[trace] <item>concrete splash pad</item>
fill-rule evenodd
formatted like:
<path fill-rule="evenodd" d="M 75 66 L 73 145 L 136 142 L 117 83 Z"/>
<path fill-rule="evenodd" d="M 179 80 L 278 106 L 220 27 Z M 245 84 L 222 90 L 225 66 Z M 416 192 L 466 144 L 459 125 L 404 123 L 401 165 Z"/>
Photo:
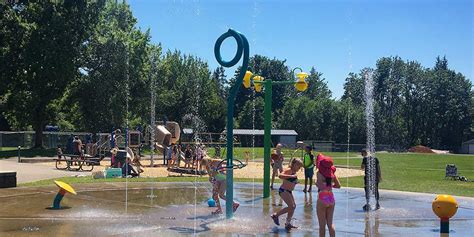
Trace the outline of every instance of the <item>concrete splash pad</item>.
<path fill-rule="evenodd" d="M 228 236 L 257 235 L 280 236 L 317 236 L 318 226 L 315 205 L 317 193 L 307 194 L 301 193 L 302 185 L 297 186 L 295 193 L 297 206 L 294 223 L 300 227 L 289 234 L 281 227 L 277 228 L 268 216 L 280 207 L 281 201 L 276 190 L 271 193 L 271 199 L 262 200 L 262 186 L 258 184 L 246 183 L 235 184 L 235 195 L 241 206 L 232 220 L 226 220 L 224 215 L 216 216 L 209 214 L 215 209 L 207 207 L 207 201 L 211 192 L 209 183 L 128 183 L 126 192 L 126 183 L 105 183 L 103 184 L 92 184 L 74 185 L 78 195 L 67 195 L 62 204 L 65 208 L 61 210 L 45 209 L 50 206 L 57 191 L 55 187 L 21 188 L 0 190 L 0 236 L 7 236 L 194 236 Z M 380 193 L 382 209 L 368 214 L 362 211 L 361 207 L 364 203 L 363 191 L 358 189 L 335 190 L 337 204 L 334 220 L 338 236 L 439 236 L 439 221 L 431 211 L 431 202 L 436 195 L 385 191 Z M 458 198 L 460 207 L 455 217 L 450 222 L 451 236 L 471 236 L 474 223 L 474 198 Z M 280 217 L 283 223 L 285 217 Z"/>

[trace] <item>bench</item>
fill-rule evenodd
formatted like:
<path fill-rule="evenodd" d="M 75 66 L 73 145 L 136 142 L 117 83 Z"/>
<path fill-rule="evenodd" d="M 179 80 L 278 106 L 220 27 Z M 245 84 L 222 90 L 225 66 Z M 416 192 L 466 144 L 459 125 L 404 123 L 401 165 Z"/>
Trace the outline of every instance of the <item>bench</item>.
<path fill-rule="evenodd" d="M 92 157 L 88 155 L 83 156 L 79 155 L 69 154 L 63 154 L 61 158 L 62 159 L 55 159 L 56 164 L 56 168 L 59 170 L 80 171 L 92 171 L 94 167 L 94 165 L 100 165 L 101 158 Z M 64 167 L 61 162 L 65 162 L 65 163 Z"/>
<path fill-rule="evenodd" d="M 16 174 L 18 174 L 14 171 L 0 171 L 0 188 L 5 188 L 16 187 L 17 185 L 17 181 Z"/>

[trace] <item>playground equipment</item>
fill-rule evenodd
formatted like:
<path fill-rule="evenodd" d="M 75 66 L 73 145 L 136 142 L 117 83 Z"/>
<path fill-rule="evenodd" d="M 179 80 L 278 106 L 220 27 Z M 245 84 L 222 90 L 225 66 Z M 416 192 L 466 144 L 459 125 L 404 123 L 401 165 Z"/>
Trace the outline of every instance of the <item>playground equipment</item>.
<path fill-rule="evenodd" d="M 303 91 L 307 89 L 307 84 L 305 80 L 307 76 L 300 68 L 294 68 L 293 73 L 297 69 L 301 71 L 295 76 L 299 79 L 296 81 L 280 81 L 272 82 L 272 80 L 265 80 L 263 77 L 255 75 L 254 77 L 252 72 L 248 71 L 249 51 L 249 45 L 245 36 L 239 32 L 230 29 L 220 36 L 217 40 L 214 47 L 214 52 L 217 62 L 224 67 L 231 67 L 235 65 L 242 59 L 242 65 L 235 84 L 230 87 L 227 105 L 227 118 L 226 133 L 228 138 L 233 137 L 233 121 L 235 98 L 242 82 L 245 88 L 249 88 L 253 80 L 255 90 L 260 91 L 262 86 L 265 86 L 265 92 L 264 126 L 264 199 L 270 196 L 270 157 L 271 135 L 271 114 L 272 84 L 293 84 L 298 91 Z M 229 61 L 222 60 L 220 49 L 223 41 L 231 36 L 236 40 L 237 46 L 237 50 L 235 56 Z M 229 169 L 227 173 L 227 198 L 229 199 L 226 203 L 226 217 L 231 219 L 232 215 L 233 191 L 233 169 Z M 233 139 L 227 139 L 227 167 L 234 167 L 233 160 Z"/>
<path fill-rule="evenodd" d="M 67 192 L 72 194 L 77 195 L 77 194 L 73 188 L 68 184 L 61 181 L 54 181 L 55 184 L 60 188 L 53 202 L 53 205 L 51 209 L 55 209 L 56 210 L 61 209 L 60 203 Z"/>
<path fill-rule="evenodd" d="M 242 57 L 242 64 L 239 75 L 236 79 L 236 83 L 230 87 L 227 103 L 227 111 L 226 138 L 233 138 L 233 119 L 235 99 L 237 93 L 242 83 L 248 69 L 249 53 L 249 45 L 245 36 L 239 32 L 230 29 L 220 36 L 215 43 L 214 50 L 215 57 L 219 64 L 225 67 L 231 67 L 237 64 Z M 229 61 L 223 61 L 220 50 L 223 41 L 231 36 L 236 40 L 237 46 L 237 51 L 233 59 Z M 227 187 L 226 194 L 227 198 L 226 205 L 226 218 L 232 218 L 233 214 L 233 169 L 229 169 L 227 172 Z M 227 166 L 233 166 L 233 139 L 226 139 L 226 148 L 227 152 L 226 156 L 227 160 Z"/>
<path fill-rule="evenodd" d="M 173 121 L 169 121 L 163 122 L 159 121 L 155 121 L 154 127 L 148 126 L 145 132 L 145 142 L 150 143 L 154 143 L 154 149 L 164 152 L 164 148 L 172 144 L 176 144 L 180 141 L 181 129 L 178 123 Z"/>
<path fill-rule="evenodd" d="M 292 72 L 293 77 L 295 74 L 295 70 L 300 70 L 300 72 L 296 74 L 296 83 L 294 80 L 282 81 L 273 81 L 270 79 L 264 79 L 263 77 L 256 75 L 249 71 L 246 72 L 243 80 L 243 84 L 245 88 L 250 88 L 253 81 L 254 88 L 257 92 L 261 91 L 262 87 L 265 87 L 264 108 L 264 188 L 263 197 L 268 198 L 270 194 L 270 163 L 271 135 L 271 127 L 272 89 L 273 85 L 294 85 L 295 89 L 300 92 L 305 91 L 308 87 L 308 83 L 304 80 L 307 78 L 308 74 L 302 71 L 302 69 L 297 67 Z"/>
<path fill-rule="evenodd" d="M 172 144 L 176 144 L 180 141 L 181 131 L 180 125 L 176 122 L 172 121 L 164 121 L 166 122 L 159 121 L 155 121 L 153 126 L 148 125 L 145 131 L 145 143 L 149 143 L 154 152 L 155 150 L 159 151 L 163 154 L 166 154 L 166 148 Z M 154 166 L 154 158 L 152 154 L 150 166 L 152 167 Z M 166 164 L 165 158 L 163 160 L 163 164 Z"/>
<path fill-rule="evenodd" d="M 440 218 L 440 234 L 449 233 L 449 218 L 450 218 L 456 214 L 458 207 L 457 201 L 452 196 L 444 194 L 440 195 L 437 195 L 433 202 L 432 203 L 432 209 L 435 214 Z"/>

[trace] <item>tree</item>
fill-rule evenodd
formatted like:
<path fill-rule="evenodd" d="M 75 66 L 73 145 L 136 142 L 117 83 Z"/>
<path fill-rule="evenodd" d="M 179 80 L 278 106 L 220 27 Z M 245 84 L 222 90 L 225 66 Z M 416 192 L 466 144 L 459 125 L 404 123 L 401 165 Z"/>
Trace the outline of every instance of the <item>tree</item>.
<path fill-rule="evenodd" d="M 249 69 L 255 74 L 263 77 L 268 80 L 269 78 L 273 81 L 283 81 L 292 79 L 290 72 L 285 60 L 272 59 L 259 55 L 255 55 L 249 59 Z M 286 101 L 291 96 L 290 91 L 295 89 L 288 86 L 273 86 L 272 95 L 273 93 L 272 102 L 272 113 L 275 115 L 273 119 L 278 115 L 280 109 L 282 108 Z M 235 112 L 234 116 L 237 117 L 239 112 L 243 109 L 244 104 L 249 100 L 253 98 L 253 89 L 246 89 L 243 87 L 237 93 L 235 104 Z M 235 78 L 239 75 L 240 67 L 235 73 L 234 78 L 230 79 L 230 84 L 235 83 Z M 255 94 L 256 97 L 264 97 L 265 89 L 261 90 L 263 91 Z"/>
<path fill-rule="evenodd" d="M 144 119 L 149 107 L 148 81 L 149 59 L 148 54 L 150 37 L 149 32 L 141 32 L 136 26 L 136 21 L 128 5 L 108 2 L 100 15 L 97 26 L 93 29 L 92 34 L 88 41 L 84 44 L 81 69 L 82 73 L 72 85 L 70 94 L 73 105 L 81 115 L 74 123 L 79 124 L 81 128 L 92 132 L 109 131 L 114 128 L 130 126 L 127 122 L 138 119 L 142 124 L 149 121 Z M 160 52 L 159 46 L 155 51 Z"/>
<path fill-rule="evenodd" d="M 238 116 L 238 122 L 239 126 L 238 127 L 242 129 L 264 129 L 264 99 L 260 97 L 258 97 L 254 99 L 256 100 L 247 100 L 244 105 Z"/>
<path fill-rule="evenodd" d="M 435 101 L 430 126 L 435 129 L 431 130 L 431 138 L 435 147 L 452 150 L 458 147 L 463 140 L 464 136 L 469 129 L 469 125 L 472 121 L 469 112 L 471 106 L 471 97 L 472 83 L 461 74 L 449 69 L 447 59 L 438 57 L 435 66 L 432 71 L 432 87 L 427 96 L 433 101 Z"/>
<path fill-rule="evenodd" d="M 11 4 L 1 4 L 2 11 L 8 12 L 6 21 L 2 20 L 2 32 L 8 40 L 8 46 L 2 49 L 2 61 L 9 61 L 2 73 L 2 83 L 5 82 L 7 111 L 5 115 L 14 127 L 20 128 L 31 124 L 36 133 L 35 147 L 42 147 L 42 134 L 45 125 L 56 120 L 57 102 L 63 95 L 68 85 L 78 74 L 79 65 L 77 63 L 83 45 L 87 40 L 91 29 L 97 20 L 97 15 L 103 5 L 103 1 L 96 1 L 92 2 L 83 0 L 76 1 L 66 0 L 61 2 L 47 1 L 23 1 Z"/>
<path fill-rule="evenodd" d="M 311 99 L 330 99 L 332 95 L 332 94 L 328 87 L 326 80 L 322 77 L 323 75 L 322 73 L 317 71 L 314 67 L 312 67 L 306 80 L 308 82 L 308 86 L 307 90 L 299 94 L 306 96 Z M 292 92 L 296 94 L 297 93 L 299 93 L 297 91 L 293 89 Z"/>
<path fill-rule="evenodd" d="M 212 77 L 211 79 L 216 86 L 218 90 L 218 94 L 222 99 L 226 100 L 227 96 L 228 87 L 224 67 L 220 66 L 216 68 L 212 75 Z"/>

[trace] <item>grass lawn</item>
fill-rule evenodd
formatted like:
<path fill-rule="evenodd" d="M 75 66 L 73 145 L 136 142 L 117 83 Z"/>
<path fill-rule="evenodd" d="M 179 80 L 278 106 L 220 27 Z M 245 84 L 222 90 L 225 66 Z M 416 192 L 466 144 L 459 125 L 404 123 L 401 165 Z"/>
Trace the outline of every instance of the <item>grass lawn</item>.
<path fill-rule="evenodd" d="M 19 148 L 15 147 L 0 147 L 0 151 L 7 151 L 16 150 Z"/>
<path fill-rule="evenodd" d="M 462 155 L 415 154 L 407 153 L 379 153 L 377 156 L 380 162 L 383 180 L 379 185 L 379 189 L 385 189 L 405 191 L 457 195 L 474 197 L 474 182 L 463 182 L 459 181 L 445 180 L 445 170 L 446 164 L 455 164 L 458 168 L 459 175 L 465 176 L 474 181 L 474 156 Z M 341 181 L 343 186 L 356 187 L 363 187 L 363 177 L 352 177 L 350 178 L 343 178 Z M 361 159 L 335 159 L 336 165 L 346 165 L 348 162 L 350 166 L 360 166 Z"/>
<path fill-rule="evenodd" d="M 51 157 L 56 156 L 56 149 L 43 149 L 30 148 L 26 149 L 21 149 L 20 152 L 20 156 L 23 157 L 29 157 L 27 158 L 36 157 Z M 18 148 L 10 147 L 3 147 L 0 151 L 0 159 L 5 158 L 13 157 L 17 157 L 18 155 Z"/>
<path fill-rule="evenodd" d="M 249 160 L 255 159 L 255 160 L 259 161 L 263 161 L 264 151 L 263 147 L 254 147 L 256 148 L 248 147 L 234 147 L 234 157 L 238 159 L 243 159 L 245 150 L 250 152 L 250 156 Z M 324 152 L 325 155 L 327 155 L 331 156 L 336 159 L 341 158 L 345 158 L 349 155 L 351 157 L 357 156 L 359 154 L 355 152 L 349 152 L 349 154 L 345 152 Z M 293 155 L 293 154 L 297 157 L 301 157 L 301 150 L 299 150 L 295 152 L 295 149 L 291 149 L 283 148 L 282 151 L 284 154 L 285 158 L 290 159 Z M 215 152 L 215 148 L 209 148 L 207 153 L 214 157 Z M 225 155 L 227 153 L 224 153 L 225 149 L 223 147 L 221 150 L 221 154 Z"/>

